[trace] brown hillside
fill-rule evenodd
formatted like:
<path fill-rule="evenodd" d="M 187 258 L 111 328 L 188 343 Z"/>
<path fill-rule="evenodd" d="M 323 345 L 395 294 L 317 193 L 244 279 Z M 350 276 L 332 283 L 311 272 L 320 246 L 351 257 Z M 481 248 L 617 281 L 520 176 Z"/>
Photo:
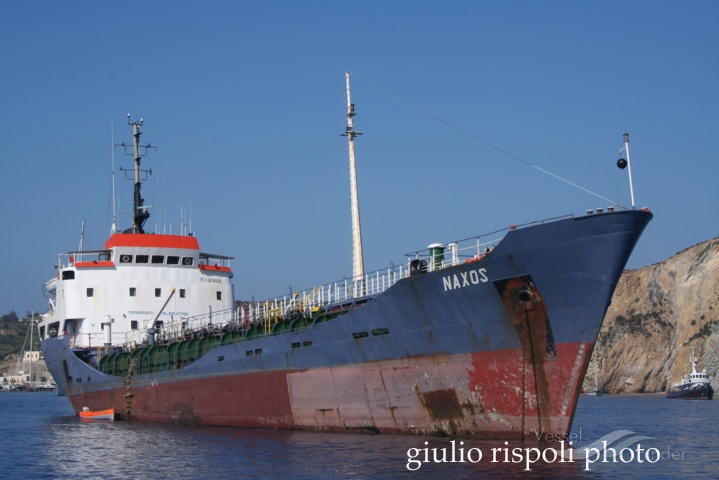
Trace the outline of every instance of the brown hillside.
<path fill-rule="evenodd" d="M 585 383 L 585 388 L 593 388 L 594 365 L 599 369 L 599 387 L 609 393 L 621 393 L 664 392 L 691 370 L 689 359 L 693 346 L 700 370 L 706 369 L 715 388 L 719 385 L 719 237 L 682 251 L 666 261 L 637 270 L 625 271 L 619 282 L 599 335 Z"/>

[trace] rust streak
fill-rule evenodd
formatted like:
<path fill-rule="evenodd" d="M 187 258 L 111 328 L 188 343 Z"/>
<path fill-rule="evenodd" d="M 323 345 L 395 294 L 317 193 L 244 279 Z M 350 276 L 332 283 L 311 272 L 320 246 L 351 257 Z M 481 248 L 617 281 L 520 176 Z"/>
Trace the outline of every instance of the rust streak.
<path fill-rule="evenodd" d="M 513 325 L 522 345 L 522 388 L 523 398 L 522 413 L 523 417 L 528 414 L 536 407 L 537 423 L 537 431 L 549 428 L 549 419 L 550 393 L 544 363 L 556 359 L 556 350 L 546 307 L 540 294 L 529 277 L 515 277 L 496 284 Z M 523 428 L 525 435 L 529 427 L 523 421 Z M 529 404 L 533 392 L 535 405 Z"/>

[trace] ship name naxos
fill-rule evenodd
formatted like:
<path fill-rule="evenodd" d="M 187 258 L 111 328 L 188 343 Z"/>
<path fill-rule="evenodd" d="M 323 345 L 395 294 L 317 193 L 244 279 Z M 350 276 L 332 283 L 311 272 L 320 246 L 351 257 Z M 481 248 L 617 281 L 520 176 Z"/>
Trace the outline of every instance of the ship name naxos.
<path fill-rule="evenodd" d="M 487 283 L 489 280 L 487 274 L 486 268 L 478 268 L 463 272 L 456 273 L 452 275 L 447 275 L 442 277 L 444 290 L 445 291 L 453 290 L 483 283 Z"/>

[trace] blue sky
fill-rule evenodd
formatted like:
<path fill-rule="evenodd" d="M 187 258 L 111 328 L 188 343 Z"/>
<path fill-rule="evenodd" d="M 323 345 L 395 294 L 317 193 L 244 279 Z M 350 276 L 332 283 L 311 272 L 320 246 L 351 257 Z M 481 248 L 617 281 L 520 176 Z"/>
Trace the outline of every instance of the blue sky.
<path fill-rule="evenodd" d="M 262 298 L 350 276 L 352 267 L 346 140 L 344 71 L 353 71 L 352 94 L 356 106 L 357 156 L 366 271 L 403 261 L 403 254 L 437 241 L 446 242 L 529 221 L 606 206 L 607 202 L 552 178 L 497 150 L 494 146 L 624 205 L 630 204 L 627 177 L 615 167 L 624 132 L 628 131 L 637 204 L 656 213 L 628 264 L 632 269 L 661 261 L 694 244 L 717 236 L 719 161 L 716 142 L 719 125 L 719 3 L 711 1 L 500 1 L 367 1 L 361 2 L 131 1 L 5 2 L 0 15 L 2 187 L 4 273 L 0 290 L 0 313 L 46 310 L 40 286 L 53 275 L 58 253 L 77 248 L 84 219 L 86 249 L 102 248 L 110 230 L 112 142 L 132 141 L 125 114 L 144 119 L 143 140 L 159 147 L 143 163 L 154 172 L 143 193 L 153 212 L 147 226 L 179 233 L 181 211 L 189 212 L 203 251 L 234 256 L 236 298 Z M 132 185 L 117 172 L 122 227 L 129 226 Z M 131 159 L 116 149 L 117 166 L 130 167 Z"/>

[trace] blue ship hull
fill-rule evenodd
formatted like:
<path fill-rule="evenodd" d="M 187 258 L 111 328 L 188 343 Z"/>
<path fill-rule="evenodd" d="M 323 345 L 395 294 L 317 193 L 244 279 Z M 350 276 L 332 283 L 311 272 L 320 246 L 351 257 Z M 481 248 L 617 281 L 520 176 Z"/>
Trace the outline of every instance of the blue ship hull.
<path fill-rule="evenodd" d="M 73 350 L 66 335 L 42 340 L 42 352 L 58 386 L 77 411 L 113 408 L 120 418 L 184 423 L 336 431 L 357 431 L 447 435 L 483 438 L 558 440 L 569 433 L 579 392 L 599 329 L 620 276 L 634 246 L 652 216 L 648 211 L 632 210 L 564 219 L 510 231 L 491 253 L 479 260 L 407 277 L 340 317 L 284 333 L 234 341 L 220 332 L 215 342 L 190 363 L 156 370 L 139 363 L 122 375 L 104 373 Z"/>

